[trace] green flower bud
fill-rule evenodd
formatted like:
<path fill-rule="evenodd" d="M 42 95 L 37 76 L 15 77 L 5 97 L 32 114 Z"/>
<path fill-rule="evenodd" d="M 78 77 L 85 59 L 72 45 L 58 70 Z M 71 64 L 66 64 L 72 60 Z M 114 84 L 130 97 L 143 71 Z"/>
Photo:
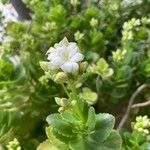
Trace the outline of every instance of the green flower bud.
<path fill-rule="evenodd" d="M 42 69 L 46 72 L 50 69 L 49 68 L 48 62 L 44 61 L 40 61 L 40 65 Z"/>
<path fill-rule="evenodd" d="M 93 17 L 90 21 L 90 26 L 92 27 L 96 27 L 98 24 L 98 20 L 94 18 Z"/>
<path fill-rule="evenodd" d="M 85 87 L 85 88 L 82 89 L 82 93 L 80 94 L 83 99 L 85 99 L 88 104 L 91 105 L 95 104 L 97 102 L 98 96 L 96 92 L 94 92 L 90 89 Z"/>
<path fill-rule="evenodd" d="M 6 146 L 8 150 L 21 150 L 20 144 L 19 143 L 17 139 L 15 137 L 14 140 L 9 142 L 7 146 Z"/>
<path fill-rule="evenodd" d="M 58 112 L 63 112 L 65 110 L 64 107 L 60 107 L 58 110 Z"/>
<path fill-rule="evenodd" d="M 77 31 L 74 35 L 76 41 L 80 41 L 83 37 L 85 35 L 79 31 Z"/>
<path fill-rule="evenodd" d="M 92 73 L 100 75 L 103 79 L 107 79 L 110 78 L 113 74 L 114 73 L 113 69 L 109 67 L 109 65 L 104 58 L 100 58 L 98 62 L 97 61 L 96 65 L 89 66 L 88 71 Z"/>
<path fill-rule="evenodd" d="M 88 65 L 89 64 L 85 61 L 86 62 L 82 62 L 80 65 L 80 70 L 83 72 L 87 69 Z"/>
<path fill-rule="evenodd" d="M 55 101 L 59 106 L 66 107 L 70 104 L 69 103 L 68 99 L 65 98 L 61 98 L 55 97 Z"/>
<path fill-rule="evenodd" d="M 81 3 L 77 0 L 71 0 L 70 3 L 72 5 L 75 7 L 79 4 Z"/>
<path fill-rule="evenodd" d="M 75 107 L 73 106 L 75 106 L 77 102 L 74 100 L 71 102 L 71 106 Z"/>
<path fill-rule="evenodd" d="M 68 77 L 66 73 L 62 72 L 60 72 L 56 74 L 54 81 L 59 84 L 60 84 L 64 83 L 68 81 Z"/>
<path fill-rule="evenodd" d="M 149 134 L 149 130 L 148 129 L 150 126 L 150 120 L 147 116 L 143 116 L 142 118 L 142 116 L 138 116 L 137 118 L 136 116 L 136 122 L 133 123 L 133 129 L 138 131 L 139 132 L 143 135 L 144 135 L 144 136 Z"/>

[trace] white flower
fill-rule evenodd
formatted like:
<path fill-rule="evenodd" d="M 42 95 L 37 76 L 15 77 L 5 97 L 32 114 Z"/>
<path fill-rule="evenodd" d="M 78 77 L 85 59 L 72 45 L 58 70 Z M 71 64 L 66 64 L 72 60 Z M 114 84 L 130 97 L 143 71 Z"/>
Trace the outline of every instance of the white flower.
<path fill-rule="evenodd" d="M 72 42 L 68 42 L 67 38 L 64 38 L 63 40 L 56 44 L 48 50 L 48 60 L 50 61 L 49 64 L 50 69 L 57 69 L 61 68 L 64 72 L 69 73 L 74 73 L 78 72 L 79 67 L 78 62 L 82 61 L 84 57 L 79 51 L 79 49 L 76 43 Z"/>
<path fill-rule="evenodd" d="M 2 14 L 3 18 L 4 16 L 3 20 L 3 24 L 7 24 L 9 22 L 16 22 L 18 19 L 18 15 L 14 8 L 13 8 L 12 4 L 6 4 L 4 5 L 0 3 L 0 10 Z"/>

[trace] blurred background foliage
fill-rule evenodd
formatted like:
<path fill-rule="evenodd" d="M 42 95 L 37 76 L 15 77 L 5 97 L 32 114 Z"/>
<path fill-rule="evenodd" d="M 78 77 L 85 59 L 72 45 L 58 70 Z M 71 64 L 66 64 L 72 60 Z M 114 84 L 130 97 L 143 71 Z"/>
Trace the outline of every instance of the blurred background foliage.
<path fill-rule="evenodd" d="M 54 101 L 54 96 L 65 96 L 61 87 L 45 77 L 43 72 L 39 64 L 40 60 L 46 59 L 45 52 L 53 45 L 61 40 L 66 36 L 71 41 L 76 41 L 81 51 L 90 65 L 89 70 L 90 75 L 85 83 L 78 89 L 82 96 L 82 87 L 86 87 L 98 93 L 97 103 L 94 105 L 97 112 L 109 112 L 115 114 L 118 119 L 120 114 L 124 110 L 129 98 L 139 85 L 150 82 L 150 0 L 137 1 L 135 0 L 130 1 L 122 0 L 103 0 L 99 1 L 93 0 L 89 1 L 67 0 L 24 0 L 24 2 L 30 10 L 31 21 L 25 21 L 9 22 L 5 28 L 5 40 L 1 41 L 0 52 L 0 116 L 0 143 L 7 144 L 6 140 L 13 139 L 15 135 L 19 140 L 24 149 L 33 150 L 45 137 L 44 129 L 45 125 L 45 119 L 48 114 L 56 112 L 58 109 Z M 137 99 L 141 100 L 150 98 L 146 91 Z M 150 114 L 148 109 L 139 112 L 145 114 Z M 100 62 L 93 66 L 100 58 L 104 58 Z M 133 114 L 139 113 L 138 109 Z"/>

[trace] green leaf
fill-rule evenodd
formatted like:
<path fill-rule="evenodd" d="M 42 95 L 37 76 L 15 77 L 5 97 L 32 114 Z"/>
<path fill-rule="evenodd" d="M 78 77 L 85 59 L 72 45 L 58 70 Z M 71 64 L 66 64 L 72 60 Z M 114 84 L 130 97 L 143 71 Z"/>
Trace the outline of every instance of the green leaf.
<path fill-rule="evenodd" d="M 70 144 L 69 144 L 71 149 L 76 150 L 93 150 L 91 149 L 96 150 L 121 150 L 122 145 L 122 141 L 120 136 L 116 131 L 112 131 L 106 141 L 98 143 L 90 141 L 91 140 L 87 137 L 85 138 L 81 137 L 77 137 L 79 138 L 75 140 L 70 142 Z"/>
<path fill-rule="evenodd" d="M 67 13 L 67 12 L 63 5 L 58 5 L 54 7 L 50 7 L 52 8 L 50 9 L 48 18 L 53 21 L 59 22 L 59 23 L 63 22 L 66 17 Z"/>
<path fill-rule="evenodd" d="M 67 145 L 63 142 L 58 139 L 58 137 L 57 139 L 53 133 L 51 128 L 49 127 L 46 128 L 46 133 L 48 137 L 49 141 L 50 142 L 56 147 L 54 148 L 67 150 L 68 149 L 68 145 Z"/>
<path fill-rule="evenodd" d="M 76 122 L 80 121 L 76 119 L 79 119 L 77 118 L 70 112 L 63 112 L 61 115 L 63 120 L 70 123 L 75 124 L 79 124 Z"/>
<path fill-rule="evenodd" d="M 72 150 L 93 150 L 91 149 L 96 150 L 98 150 L 96 148 L 96 144 L 95 144 L 91 142 L 89 142 L 87 138 L 79 137 L 75 140 L 70 142 L 69 145 Z"/>
<path fill-rule="evenodd" d="M 94 45 L 100 43 L 102 41 L 103 35 L 103 34 L 99 32 L 100 33 L 97 33 L 93 35 L 91 43 Z"/>
<path fill-rule="evenodd" d="M 93 18 L 91 17 L 97 18 L 99 14 L 99 9 L 96 7 L 90 7 L 86 9 L 85 13 L 85 17 L 88 18 Z"/>
<path fill-rule="evenodd" d="M 38 146 L 37 150 L 58 150 L 49 140 L 47 140 L 43 142 Z"/>
<path fill-rule="evenodd" d="M 99 144 L 99 146 L 98 150 L 121 150 L 122 145 L 122 141 L 120 136 L 116 131 L 112 131 L 110 135 L 104 143 Z"/>
<path fill-rule="evenodd" d="M 100 142 L 102 142 L 107 139 L 107 138 L 110 134 L 112 129 L 113 129 L 115 121 L 115 119 L 112 115 L 103 113 L 104 114 L 97 114 L 96 117 L 96 122 L 95 131 L 94 133 L 90 135 L 93 140 L 99 143 Z"/>
<path fill-rule="evenodd" d="M 88 112 L 88 116 L 87 123 L 88 129 L 89 131 L 93 131 L 95 129 L 96 121 L 95 115 L 95 111 L 93 107 L 90 107 L 89 111 Z"/>
<path fill-rule="evenodd" d="M 65 121 L 65 119 L 64 121 L 60 114 L 51 114 L 53 115 L 49 115 L 46 120 L 50 126 L 54 128 L 56 132 L 59 132 L 57 133 L 64 135 L 62 136 L 67 136 L 68 137 L 73 136 L 72 128 L 73 124 L 70 123 Z"/>

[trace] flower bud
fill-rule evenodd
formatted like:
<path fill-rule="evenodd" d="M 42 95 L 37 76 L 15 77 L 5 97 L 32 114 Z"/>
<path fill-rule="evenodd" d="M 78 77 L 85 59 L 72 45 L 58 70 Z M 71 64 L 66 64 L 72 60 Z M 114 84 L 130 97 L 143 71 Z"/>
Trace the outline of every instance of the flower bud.
<path fill-rule="evenodd" d="M 73 106 L 74 107 L 75 106 L 77 102 L 74 100 L 71 102 L 72 107 Z"/>
<path fill-rule="evenodd" d="M 70 1 L 71 5 L 73 5 L 75 8 L 80 2 L 78 0 L 72 0 Z"/>
<path fill-rule="evenodd" d="M 7 146 L 6 146 L 8 150 L 12 150 L 13 149 L 17 150 L 21 150 L 20 144 L 18 140 L 15 138 L 14 139 L 14 140 L 9 142 Z"/>
<path fill-rule="evenodd" d="M 50 69 L 49 68 L 48 62 L 42 61 L 40 61 L 40 65 L 42 69 L 46 72 Z"/>
<path fill-rule="evenodd" d="M 90 21 L 91 28 L 92 27 L 96 27 L 98 24 L 98 20 L 94 18 L 93 17 Z"/>
<path fill-rule="evenodd" d="M 85 35 L 79 31 L 77 31 L 74 35 L 76 41 L 80 41 L 83 37 Z"/>
<path fill-rule="evenodd" d="M 88 65 L 89 64 L 85 61 L 86 62 L 82 62 L 80 65 L 80 70 L 83 72 L 87 69 Z"/>
<path fill-rule="evenodd" d="M 143 134 L 148 135 L 149 133 L 149 131 L 150 130 L 146 129 L 142 131 L 145 133 Z"/>
<path fill-rule="evenodd" d="M 57 73 L 54 80 L 55 82 L 60 84 L 64 83 L 68 81 L 68 77 L 66 73 L 62 72 L 58 72 L 60 73 Z"/>
<path fill-rule="evenodd" d="M 58 112 L 63 112 L 64 111 L 64 107 L 60 107 L 58 110 Z"/>
<path fill-rule="evenodd" d="M 60 106 L 65 107 L 69 105 L 68 99 L 64 98 L 60 98 L 56 97 L 55 98 L 56 103 Z"/>

